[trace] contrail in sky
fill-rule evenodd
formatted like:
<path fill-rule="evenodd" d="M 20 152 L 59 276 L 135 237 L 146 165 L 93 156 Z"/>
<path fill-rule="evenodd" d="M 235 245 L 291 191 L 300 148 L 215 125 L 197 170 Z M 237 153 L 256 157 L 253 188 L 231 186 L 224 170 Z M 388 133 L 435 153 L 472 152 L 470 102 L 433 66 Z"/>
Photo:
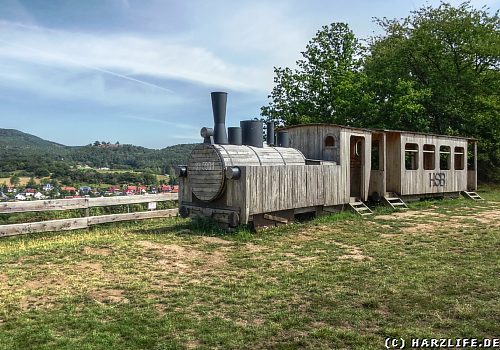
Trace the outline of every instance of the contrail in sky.
<path fill-rule="evenodd" d="M 83 63 L 63 56 L 59 56 L 53 53 L 48 52 L 35 48 L 29 47 L 15 43 L 0 39 L 0 41 L 8 45 L 44 54 L 50 56 L 59 60 L 61 60 L 93 70 L 97 71 L 117 77 L 134 82 L 170 93 L 173 93 L 173 91 L 169 89 L 144 81 L 111 71 L 101 68 Z"/>

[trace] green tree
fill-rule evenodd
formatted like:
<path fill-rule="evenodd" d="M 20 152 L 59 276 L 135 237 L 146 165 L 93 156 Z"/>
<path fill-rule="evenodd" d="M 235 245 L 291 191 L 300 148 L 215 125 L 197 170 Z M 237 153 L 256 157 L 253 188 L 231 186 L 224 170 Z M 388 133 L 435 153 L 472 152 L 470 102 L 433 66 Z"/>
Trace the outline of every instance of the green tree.
<path fill-rule="evenodd" d="M 275 86 L 269 96 L 271 100 L 269 105 L 261 108 L 261 113 L 270 120 L 274 120 L 289 125 L 308 123 L 335 123 L 347 125 L 358 125 L 363 114 L 369 113 L 372 99 L 365 92 L 366 77 L 361 69 L 363 49 L 353 33 L 345 23 L 333 23 L 328 26 L 324 26 L 308 44 L 302 53 L 303 59 L 297 61 L 298 69 L 282 68 L 275 68 Z"/>
<path fill-rule="evenodd" d="M 37 184 L 34 178 L 35 177 L 31 177 L 28 182 L 26 186 L 28 188 L 37 188 Z"/>
<path fill-rule="evenodd" d="M 490 14 L 486 8 L 475 10 L 468 1 L 456 7 L 443 2 L 439 7 L 425 6 L 402 19 L 382 19 L 376 20 L 385 33 L 371 40 L 369 54 L 365 62 L 365 69 L 377 106 L 377 111 L 364 121 L 365 126 L 373 126 L 474 137 L 480 140 L 479 175 L 486 175 L 491 179 L 499 179 L 500 155 L 500 101 L 499 97 L 500 85 L 499 66 L 500 50 L 500 25 L 498 13 Z"/>
<path fill-rule="evenodd" d="M 10 179 L 10 183 L 12 186 L 16 186 L 20 183 L 20 179 L 19 176 L 15 175 L 13 175 Z"/>

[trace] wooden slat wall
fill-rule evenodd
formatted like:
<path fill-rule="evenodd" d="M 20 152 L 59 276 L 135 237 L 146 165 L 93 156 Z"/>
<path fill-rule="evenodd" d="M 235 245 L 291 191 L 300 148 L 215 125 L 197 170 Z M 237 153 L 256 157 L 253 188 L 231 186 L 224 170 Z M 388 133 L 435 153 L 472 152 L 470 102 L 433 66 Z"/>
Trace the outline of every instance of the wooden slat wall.
<path fill-rule="evenodd" d="M 401 147 L 400 161 L 401 167 L 400 171 L 401 177 L 401 195 L 408 195 L 434 193 L 452 192 L 463 191 L 467 190 L 467 171 L 466 167 L 467 161 L 467 139 L 448 138 L 441 136 L 410 134 L 412 133 L 401 134 L 400 149 Z M 404 162 L 404 151 L 406 143 L 414 143 L 418 144 L 418 170 L 406 170 Z M 424 144 L 430 144 L 435 145 L 435 170 L 424 170 L 423 165 L 423 154 L 422 152 Z M 440 170 L 439 166 L 440 160 L 439 150 L 441 146 L 449 146 L 451 150 L 451 163 L 450 170 Z M 454 147 L 464 147 L 464 170 L 454 170 Z M 445 174 L 445 182 L 444 186 L 431 186 L 429 178 L 429 174 L 435 174 L 440 173 Z"/>
<path fill-rule="evenodd" d="M 341 149 L 340 134 L 342 129 L 338 126 L 320 125 L 310 125 L 297 128 L 293 128 L 288 130 L 290 141 L 290 147 L 295 148 L 302 152 L 307 159 L 323 159 L 337 162 L 339 165 L 341 161 L 340 151 Z M 335 139 L 335 144 L 333 148 L 328 150 L 328 157 L 325 151 L 325 147 L 324 143 L 327 136 L 331 136 Z"/>
<path fill-rule="evenodd" d="M 380 170 L 371 170 L 370 179 L 369 189 L 369 193 L 370 195 L 374 192 L 378 192 L 381 196 L 385 194 L 385 175 L 384 171 Z"/>
<path fill-rule="evenodd" d="M 400 135 L 397 133 L 387 133 L 386 136 L 386 192 L 392 192 L 401 193 L 401 148 Z"/>
<path fill-rule="evenodd" d="M 470 191 L 476 191 L 477 189 L 477 175 L 476 170 L 471 170 L 467 171 L 467 189 Z"/>
<path fill-rule="evenodd" d="M 340 133 L 340 161 L 342 176 L 345 180 L 345 186 L 341 188 L 342 193 L 342 197 L 350 199 L 350 183 L 351 185 L 350 176 L 350 133 L 346 129 L 342 129 Z M 346 202 L 349 203 L 349 200 Z"/>
<path fill-rule="evenodd" d="M 379 170 L 371 170 L 370 174 L 369 195 L 375 192 L 379 193 L 382 197 L 386 191 L 386 178 L 385 174 L 386 164 L 386 137 L 385 133 L 377 133 L 372 135 L 372 141 L 379 141 Z"/>
<path fill-rule="evenodd" d="M 185 177 L 180 177 L 179 179 L 178 177 L 179 185 L 179 201 L 181 205 L 184 202 L 192 202 L 192 192 L 191 188 L 190 183 Z"/>
<path fill-rule="evenodd" d="M 350 200 L 343 190 L 346 179 L 341 167 L 337 165 L 293 165 L 287 166 L 245 167 L 245 176 L 238 180 L 247 185 L 246 207 L 249 211 L 249 215 L 289 209 L 323 205 L 333 205 L 346 203 Z"/>

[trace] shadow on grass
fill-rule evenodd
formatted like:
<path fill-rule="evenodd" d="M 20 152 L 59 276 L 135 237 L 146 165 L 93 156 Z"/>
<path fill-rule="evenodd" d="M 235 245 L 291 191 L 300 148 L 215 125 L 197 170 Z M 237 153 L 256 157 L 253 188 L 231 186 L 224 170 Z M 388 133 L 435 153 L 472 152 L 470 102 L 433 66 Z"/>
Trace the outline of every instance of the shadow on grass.
<path fill-rule="evenodd" d="M 222 227 L 213 218 L 200 217 L 168 225 L 169 226 L 136 228 L 131 230 L 132 234 L 148 235 L 173 235 L 181 237 L 193 236 L 200 237 L 216 237 L 228 240 L 241 241 L 249 241 L 264 236 L 282 236 L 296 233 L 307 226 L 337 222 L 348 220 L 355 220 L 359 218 L 354 213 L 347 211 L 337 213 L 333 213 L 329 215 L 324 215 L 316 217 L 304 217 L 298 218 L 295 222 L 285 225 L 274 227 L 269 227 L 262 229 L 257 232 L 247 225 L 240 225 L 239 227 L 228 230 Z"/>

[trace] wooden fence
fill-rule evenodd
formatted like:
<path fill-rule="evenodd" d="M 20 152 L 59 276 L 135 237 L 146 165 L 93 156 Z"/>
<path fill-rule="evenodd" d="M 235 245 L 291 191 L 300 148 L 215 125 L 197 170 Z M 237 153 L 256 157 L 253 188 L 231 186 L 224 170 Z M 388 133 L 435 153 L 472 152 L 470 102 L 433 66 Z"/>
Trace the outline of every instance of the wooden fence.
<path fill-rule="evenodd" d="M 27 223 L 0 225 L 0 237 L 39 232 L 70 230 L 86 228 L 92 225 L 114 222 L 169 217 L 177 215 L 178 209 L 170 209 L 156 210 L 156 204 L 152 204 L 154 203 L 168 201 L 178 201 L 178 193 L 165 193 L 154 195 L 142 195 L 111 197 L 89 198 L 60 199 L 42 200 L 23 202 L 0 202 L 0 214 L 5 214 L 25 212 L 53 211 L 57 211 L 77 209 L 85 209 L 85 217 L 65 219 L 61 219 Z M 119 205 L 139 204 L 141 203 L 153 203 L 149 206 L 151 210 L 130 213 L 90 216 L 90 208 L 95 207 L 103 207 Z"/>

